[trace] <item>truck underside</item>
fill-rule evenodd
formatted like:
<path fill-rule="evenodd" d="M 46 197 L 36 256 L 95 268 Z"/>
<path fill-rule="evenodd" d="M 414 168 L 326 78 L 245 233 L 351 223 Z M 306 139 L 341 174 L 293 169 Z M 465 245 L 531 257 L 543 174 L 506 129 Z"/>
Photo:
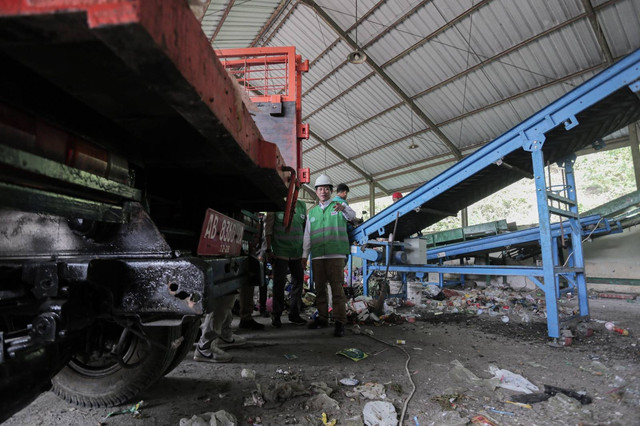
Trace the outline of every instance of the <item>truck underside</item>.
<path fill-rule="evenodd" d="M 18 0 L 0 4 L 0 277 L 0 422 L 50 387 L 65 400 L 86 406 L 105 406 L 123 403 L 172 369 L 185 357 L 196 335 L 200 316 L 208 311 L 212 299 L 259 280 L 260 263 L 247 254 L 246 237 L 241 255 L 205 257 L 195 255 L 207 207 L 244 222 L 248 230 L 254 225 L 242 211 L 284 210 L 289 175 L 277 145 L 264 140 L 251 114 L 243 102 L 239 87 L 220 63 L 188 7 L 183 0 L 99 1 L 52 1 L 36 5 Z M 262 122 L 279 118 L 267 112 Z M 230 240 L 240 241 L 243 235 L 231 235 Z"/>

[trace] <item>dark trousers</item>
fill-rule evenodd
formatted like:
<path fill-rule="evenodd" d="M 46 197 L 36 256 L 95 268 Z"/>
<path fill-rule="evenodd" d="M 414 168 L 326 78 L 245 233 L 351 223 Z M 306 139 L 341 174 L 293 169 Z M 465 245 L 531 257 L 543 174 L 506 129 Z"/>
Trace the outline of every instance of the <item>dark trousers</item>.
<path fill-rule="evenodd" d="M 316 304 L 318 311 L 318 317 L 323 320 L 328 320 L 328 298 L 327 283 L 331 288 L 332 296 L 333 314 L 334 320 L 346 324 L 346 304 L 347 300 L 343 289 L 345 260 L 342 258 L 331 258 L 329 259 L 313 259 L 312 264 L 313 276 L 315 284 L 316 298 Z"/>
<path fill-rule="evenodd" d="M 291 288 L 290 297 L 289 316 L 294 317 L 299 316 L 302 304 L 301 298 L 303 285 L 303 272 L 301 259 L 289 259 L 275 258 L 273 264 L 273 315 L 279 317 L 285 309 L 284 292 L 288 270 L 291 274 Z"/>
<path fill-rule="evenodd" d="M 240 309 L 239 314 L 241 319 L 246 320 L 250 320 L 252 316 L 254 308 L 254 292 L 255 287 L 252 285 L 239 285 L 239 303 Z"/>

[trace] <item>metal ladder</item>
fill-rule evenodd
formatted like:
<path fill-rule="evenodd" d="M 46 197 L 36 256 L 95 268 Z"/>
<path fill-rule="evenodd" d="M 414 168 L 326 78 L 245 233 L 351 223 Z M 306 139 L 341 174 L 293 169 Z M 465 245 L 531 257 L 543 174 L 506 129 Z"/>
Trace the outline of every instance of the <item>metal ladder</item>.
<path fill-rule="evenodd" d="M 560 337 L 560 320 L 558 312 L 558 300 L 562 294 L 571 291 L 576 291 L 579 304 L 579 314 L 563 319 L 563 322 L 588 318 L 589 311 L 584 260 L 582 246 L 582 229 L 580 225 L 573 166 L 576 158 L 575 154 L 567 157 L 558 163 L 564 167 L 565 180 L 560 191 L 556 192 L 552 190 L 551 182 L 547 182 L 544 171 L 544 159 L 542 149 L 543 141 L 535 140 L 525 149 L 531 152 L 538 209 L 543 278 L 542 282 L 535 277 L 530 277 L 545 294 L 548 332 L 550 337 L 556 338 Z M 550 214 L 552 214 L 568 219 L 570 226 L 570 235 L 571 245 L 568 249 L 568 258 L 564 265 L 560 264 L 558 237 L 552 237 Z M 560 290 L 560 276 L 568 282 L 568 289 Z M 551 202 L 555 202 L 562 207 L 554 207 Z"/>

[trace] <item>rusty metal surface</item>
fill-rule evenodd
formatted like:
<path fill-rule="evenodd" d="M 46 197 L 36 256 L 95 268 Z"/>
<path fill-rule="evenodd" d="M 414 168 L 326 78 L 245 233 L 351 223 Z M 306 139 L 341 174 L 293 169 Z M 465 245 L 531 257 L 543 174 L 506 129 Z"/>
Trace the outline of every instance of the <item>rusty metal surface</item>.
<path fill-rule="evenodd" d="M 0 4 L 0 99 L 12 107 L 24 110 L 67 129 L 127 158 L 145 171 L 138 177 L 146 179 L 147 189 L 164 198 L 185 198 L 185 193 L 215 200 L 216 208 L 227 204 L 230 208 L 265 209 L 284 208 L 283 196 L 286 192 L 285 177 L 279 168 L 284 164 L 278 150 L 271 144 L 264 141 L 230 78 L 217 59 L 186 2 L 178 0 L 95 1 L 51 1 L 47 2 L 9 1 Z"/>
<path fill-rule="evenodd" d="M 58 260 L 86 256 L 98 256 L 102 258 L 133 257 L 137 258 L 146 257 L 171 257 L 171 250 L 158 230 L 139 204 L 133 203 L 130 207 L 130 221 L 125 224 L 110 224 L 94 222 L 89 220 L 69 219 L 57 216 L 30 213 L 4 207 L 0 208 L 0 260 L 22 261 L 40 259 L 49 259 L 53 254 Z"/>

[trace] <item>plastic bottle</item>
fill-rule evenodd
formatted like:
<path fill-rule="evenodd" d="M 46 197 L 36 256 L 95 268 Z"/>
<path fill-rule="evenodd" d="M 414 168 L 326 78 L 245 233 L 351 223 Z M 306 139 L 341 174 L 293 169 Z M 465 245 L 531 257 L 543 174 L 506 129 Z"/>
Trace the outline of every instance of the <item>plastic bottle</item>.
<path fill-rule="evenodd" d="M 620 327 L 615 326 L 614 323 L 610 322 L 606 322 L 605 325 L 606 329 L 614 332 L 624 336 L 628 336 L 629 335 L 629 331 Z"/>

